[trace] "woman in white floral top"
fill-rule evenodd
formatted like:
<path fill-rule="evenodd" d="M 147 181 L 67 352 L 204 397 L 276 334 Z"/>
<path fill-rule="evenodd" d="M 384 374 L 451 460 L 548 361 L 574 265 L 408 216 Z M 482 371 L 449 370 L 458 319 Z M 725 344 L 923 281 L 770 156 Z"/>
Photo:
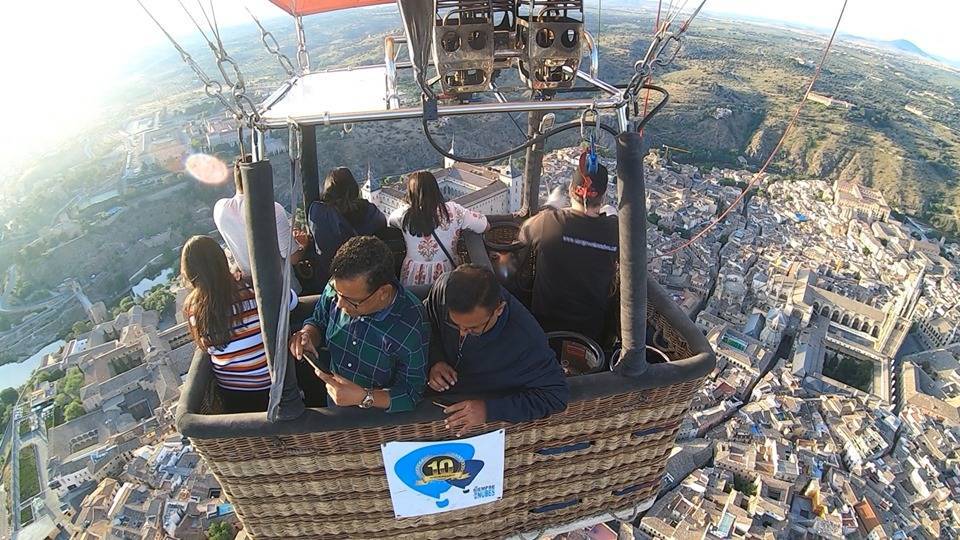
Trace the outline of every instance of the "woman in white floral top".
<path fill-rule="evenodd" d="M 400 279 L 403 285 L 430 285 L 441 275 L 460 264 L 456 248 L 461 231 L 467 229 L 481 234 L 488 229 L 488 222 L 484 215 L 466 209 L 457 203 L 445 200 L 433 174 L 427 171 L 418 171 L 408 175 L 406 192 L 408 206 L 397 209 L 388 217 L 388 225 L 402 230 L 406 244 L 406 254 L 401 271 Z"/>

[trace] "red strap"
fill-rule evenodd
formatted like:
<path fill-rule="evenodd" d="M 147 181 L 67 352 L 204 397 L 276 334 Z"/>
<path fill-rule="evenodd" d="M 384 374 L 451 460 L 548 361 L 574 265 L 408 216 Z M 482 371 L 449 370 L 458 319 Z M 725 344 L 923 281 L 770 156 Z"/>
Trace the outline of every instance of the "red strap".
<path fill-rule="evenodd" d="M 582 184 L 574 188 L 573 193 L 581 198 L 585 204 L 587 198 L 595 198 L 600 194 L 592 187 L 592 179 L 587 170 L 586 165 L 587 153 L 586 151 L 581 154 L 578 167 L 579 173 L 582 179 Z"/>

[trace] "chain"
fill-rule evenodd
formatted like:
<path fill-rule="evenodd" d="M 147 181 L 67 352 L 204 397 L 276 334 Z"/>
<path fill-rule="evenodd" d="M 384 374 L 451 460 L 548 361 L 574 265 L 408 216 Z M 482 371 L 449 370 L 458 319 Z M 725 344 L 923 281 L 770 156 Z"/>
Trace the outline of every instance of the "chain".
<path fill-rule="evenodd" d="M 288 120 L 288 132 L 289 136 L 288 151 L 291 161 L 299 161 L 302 156 L 301 138 L 300 136 L 301 130 L 298 124 L 294 123 L 292 120 Z"/>
<path fill-rule="evenodd" d="M 245 120 L 247 125 L 252 129 L 262 128 L 262 119 L 256 105 L 250 97 L 243 93 L 235 91 L 233 96 L 241 115 L 241 118 Z"/>
<path fill-rule="evenodd" d="M 228 55 L 221 39 L 213 3 L 210 0 L 210 14 L 205 10 L 201 0 L 196 1 L 216 41 L 216 46 L 204 35 L 209 47 L 213 50 L 216 59 L 217 67 L 222 76 L 224 81 L 231 89 L 235 103 L 249 126 L 253 128 L 261 121 L 255 105 L 245 93 L 246 89 L 244 78 L 236 62 Z M 249 112 L 244 108 L 249 105 Z M 178 0 L 182 6 L 182 1 Z M 225 67 L 229 66 L 230 70 Z"/>
<path fill-rule="evenodd" d="M 210 38 L 182 0 L 177 0 L 179 5 L 200 33 L 216 58 L 218 68 L 225 82 L 235 93 L 239 89 L 242 93 L 245 89 L 244 81 L 238 66 L 226 52 L 223 46 L 216 23 L 216 19 L 212 3 L 210 4 L 211 15 L 208 15 L 200 0 L 197 0 L 197 4 L 216 42 Z M 232 79 L 224 65 L 229 65 L 233 73 Z"/>
<path fill-rule="evenodd" d="M 204 91 L 208 96 L 216 99 L 238 120 L 243 118 L 242 110 L 238 109 L 236 105 L 227 100 L 223 93 L 223 87 L 222 83 L 208 76 L 193 59 L 189 53 L 181 47 L 177 41 L 173 38 L 146 7 L 141 0 L 136 0 L 144 11 L 165 35 L 180 55 L 182 60 L 193 70 L 204 86 Z"/>
<path fill-rule="evenodd" d="M 635 73 L 628 84 L 624 94 L 624 103 L 633 102 L 638 98 L 641 87 L 652 75 L 656 67 L 664 67 L 673 62 L 679 53 L 682 46 L 682 37 L 705 4 L 706 0 L 701 0 L 700 4 L 682 24 L 676 32 L 668 33 L 668 29 L 682 10 L 682 7 L 657 30 L 642 60 L 635 63 L 634 68 Z"/>
<path fill-rule="evenodd" d="M 238 122 L 237 131 L 238 145 L 240 152 L 241 159 L 246 155 L 246 151 L 244 145 L 243 139 L 244 135 L 243 130 L 243 125 Z"/>
<path fill-rule="evenodd" d="M 288 76 L 292 77 L 297 74 L 290 59 L 280 51 L 280 46 L 273 34 L 266 29 L 248 7 L 246 9 L 260 30 L 261 34 L 261 40 L 264 46 L 269 53 L 276 57 L 281 66 Z"/>
<path fill-rule="evenodd" d="M 301 73 L 307 73 L 310 69 L 309 58 L 306 47 L 305 40 L 305 35 L 301 16 L 297 16 L 295 19 L 295 23 L 298 43 L 297 56 L 298 65 Z"/>

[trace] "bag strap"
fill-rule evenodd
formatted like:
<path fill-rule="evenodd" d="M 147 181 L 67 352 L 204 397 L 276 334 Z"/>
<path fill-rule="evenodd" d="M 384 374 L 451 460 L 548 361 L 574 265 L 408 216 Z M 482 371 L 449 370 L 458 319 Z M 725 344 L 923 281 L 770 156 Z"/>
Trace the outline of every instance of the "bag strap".
<path fill-rule="evenodd" d="M 458 266 L 457 265 L 454 259 L 451 254 L 440 239 L 436 233 L 435 229 L 431 233 L 434 239 L 438 244 L 444 253 L 454 269 Z"/>

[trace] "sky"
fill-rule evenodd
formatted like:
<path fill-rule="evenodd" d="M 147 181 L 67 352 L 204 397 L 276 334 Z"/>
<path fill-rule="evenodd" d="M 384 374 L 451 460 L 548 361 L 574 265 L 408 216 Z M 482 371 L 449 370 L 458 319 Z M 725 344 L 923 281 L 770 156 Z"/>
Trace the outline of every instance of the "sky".
<path fill-rule="evenodd" d="M 103 100 L 104 90 L 116 81 L 119 72 L 147 48 L 165 44 L 165 38 L 144 13 L 135 0 L 53 0 L 37 11 L 35 2 L 6 2 L 0 11 L 4 29 L 0 34 L 0 64 L 5 82 L 0 87 L 0 102 L 6 104 L 4 118 L 13 129 L 0 129 L 0 159 L 44 149 L 58 139 L 72 135 L 96 117 Z M 909 39 L 929 53 L 960 61 L 960 41 L 956 34 L 955 21 L 960 20 L 960 0 L 850 0 L 840 32 L 878 39 Z M 708 0 L 704 12 L 729 15 L 744 15 L 804 24 L 822 28 L 832 27 L 843 0 Z M 249 7 L 263 22 L 285 14 L 266 0 L 213 0 L 220 26 L 252 23 L 244 8 Z M 195 31 L 175 0 L 142 0 L 173 34 L 180 37 Z M 198 16 L 197 0 L 183 0 Z M 698 0 L 686 0 L 688 12 Z M 210 54 L 205 49 L 192 54 Z M 587 0 L 588 6 L 596 4 L 595 0 Z M 663 0 L 665 8 L 671 2 Z M 684 0 L 674 0 L 679 6 Z"/>

